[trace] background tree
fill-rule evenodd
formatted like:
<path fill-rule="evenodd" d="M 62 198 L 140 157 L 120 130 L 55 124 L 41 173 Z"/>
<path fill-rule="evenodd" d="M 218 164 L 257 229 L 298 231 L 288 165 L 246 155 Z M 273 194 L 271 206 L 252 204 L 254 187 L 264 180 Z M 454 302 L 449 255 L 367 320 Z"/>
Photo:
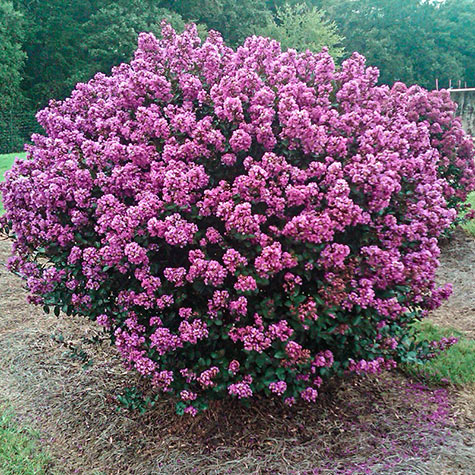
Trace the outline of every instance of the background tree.
<path fill-rule="evenodd" d="M 265 0 L 183 0 L 179 2 L 172 0 L 160 2 L 163 6 L 175 11 L 181 15 L 187 22 L 192 21 L 206 24 L 209 29 L 219 30 L 229 45 L 235 46 L 243 42 L 246 37 L 252 35 L 259 29 L 265 26 L 271 14 L 270 10 L 267 7 Z"/>
<path fill-rule="evenodd" d="M 455 57 L 462 66 L 464 71 L 461 79 L 473 87 L 475 87 L 475 0 L 447 0 L 438 7 L 435 24 L 433 29 L 437 36 L 441 48 L 445 49 L 448 55 Z"/>
<path fill-rule="evenodd" d="M 303 51 L 308 49 L 315 52 L 320 51 L 324 46 L 328 47 L 331 55 L 336 59 L 343 55 L 343 48 L 341 47 L 343 39 L 337 32 L 337 28 L 335 23 L 324 18 L 324 13 L 314 7 L 310 8 L 305 4 L 301 3 L 293 5 L 287 3 L 282 6 L 277 6 L 274 17 L 271 17 L 266 27 L 259 31 L 260 34 L 273 38 L 279 41 L 283 48 L 292 48 Z"/>
<path fill-rule="evenodd" d="M 308 6 L 311 6 L 311 2 L 308 0 L 266 0 L 266 4 L 273 14 L 275 14 L 276 10 L 280 7 L 282 7 L 287 4 L 292 6 L 294 5 L 303 3 Z"/>
<path fill-rule="evenodd" d="M 22 14 L 17 11 L 9 0 L 0 0 L 0 95 L 1 99 L 0 104 L 0 110 L 7 110 L 18 105 L 18 103 L 23 101 L 20 87 L 26 55 L 22 48 L 24 39 L 24 22 Z"/>
<path fill-rule="evenodd" d="M 80 2 L 72 0 L 19 0 L 16 5 L 23 11 L 26 21 L 25 49 L 27 56 L 22 86 L 25 93 L 30 99 L 35 110 L 46 105 L 50 98 L 63 98 L 71 91 L 70 79 L 72 71 L 76 69 L 79 64 L 85 64 L 87 59 L 80 47 L 83 39 L 81 25 L 85 23 L 96 9 L 99 4 L 98 0 L 84 0 Z"/>
<path fill-rule="evenodd" d="M 381 71 L 380 82 L 391 84 L 395 81 L 403 81 L 411 84 L 416 83 L 428 88 L 435 87 L 435 78 L 439 78 L 442 85 L 448 86 L 449 79 L 469 81 L 475 79 L 466 65 L 474 63 L 475 57 L 469 45 L 470 39 L 466 39 L 475 29 L 474 0 L 464 0 L 464 5 L 460 7 L 460 2 L 449 1 L 441 4 L 417 0 L 313 0 L 312 3 L 325 10 L 330 18 L 334 20 L 345 39 L 343 43 L 347 53 L 357 51 L 366 56 L 369 63 L 378 67 Z"/>
<path fill-rule="evenodd" d="M 24 20 L 22 14 L 15 9 L 13 3 L 7 0 L 0 0 L 0 153 L 5 152 L 22 145 L 23 139 L 17 125 L 18 113 L 25 107 L 25 99 L 22 93 L 21 84 L 26 55 L 23 50 L 24 32 Z"/>
<path fill-rule="evenodd" d="M 71 86 L 76 82 L 87 80 L 99 71 L 109 72 L 114 65 L 130 60 L 137 46 L 137 38 L 139 33 L 145 31 L 160 35 L 160 24 L 163 19 L 168 20 L 177 31 L 181 31 L 184 27 L 184 22 L 181 16 L 177 13 L 161 7 L 159 2 L 152 0 L 120 0 L 118 1 L 109 1 L 101 8 L 95 12 L 83 26 L 82 33 L 83 41 L 80 46 L 81 56 L 87 58 L 86 64 L 80 64 L 72 77 Z"/>

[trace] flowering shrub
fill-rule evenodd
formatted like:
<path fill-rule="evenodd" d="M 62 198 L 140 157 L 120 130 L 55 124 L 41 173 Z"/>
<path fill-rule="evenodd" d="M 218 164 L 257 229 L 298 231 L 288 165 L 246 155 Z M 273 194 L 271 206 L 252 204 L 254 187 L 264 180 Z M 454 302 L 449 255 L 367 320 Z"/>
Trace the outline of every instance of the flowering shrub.
<path fill-rule="evenodd" d="M 452 224 L 467 193 L 475 187 L 472 143 L 462 130 L 447 92 L 428 92 L 416 86 L 376 86 L 378 70 L 365 67 L 364 58 L 356 53 L 337 70 L 328 53 L 281 52 L 278 42 L 252 36 L 235 51 L 225 46 L 219 34 L 212 32 L 202 45 L 192 24 L 180 35 L 164 24 L 162 40 L 142 33 L 133 62 L 116 67 L 110 77 L 98 73 L 88 84 L 78 84 L 71 97 L 62 102 L 53 102 L 37 116 L 47 135 L 35 135 L 26 161 L 17 161 L 2 187 L 6 212 L 2 226 L 15 238 L 9 268 L 25 277 L 32 302 L 59 311 L 87 316 L 107 329 L 128 366 L 149 379 L 155 390 L 177 394 L 177 412 L 195 414 L 211 399 L 229 396 L 244 399 L 260 394 L 281 398 L 289 405 L 300 399 L 315 402 L 322 379 L 346 371 L 375 372 L 418 357 L 418 349 L 412 338 L 410 324 L 449 295 L 450 287 L 436 288 L 433 280 L 439 253 L 437 237 Z"/>

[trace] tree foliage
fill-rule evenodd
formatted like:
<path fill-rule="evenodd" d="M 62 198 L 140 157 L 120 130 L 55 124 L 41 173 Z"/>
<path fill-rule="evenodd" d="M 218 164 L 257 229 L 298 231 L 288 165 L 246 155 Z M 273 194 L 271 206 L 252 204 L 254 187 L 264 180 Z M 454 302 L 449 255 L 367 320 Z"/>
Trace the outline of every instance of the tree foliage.
<path fill-rule="evenodd" d="M 97 0 L 86 0 L 79 2 L 71 0 L 18 0 L 18 7 L 24 14 L 26 21 L 26 34 L 24 48 L 27 58 L 22 86 L 25 93 L 31 100 L 35 109 L 42 107 L 52 98 L 63 98 L 71 89 L 71 74 L 78 64 L 85 64 L 87 60 L 80 47 L 83 40 L 81 25 L 87 21 L 97 6 Z"/>
<path fill-rule="evenodd" d="M 22 77 L 23 68 L 26 57 L 25 53 L 22 49 L 24 38 L 24 23 L 22 14 L 17 11 L 9 0 L 0 0 L 0 99 L 0 111 L 5 111 L 17 106 L 18 103 L 21 99 L 20 85 Z"/>
<path fill-rule="evenodd" d="M 82 52 L 81 56 L 88 58 L 86 64 L 80 64 L 74 74 L 73 81 L 86 80 L 98 71 L 109 72 L 112 67 L 122 62 L 130 60 L 133 52 L 136 48 L 139 33 L 145 31 L 159 34 L 162 20 L 166 20 L 172 24 L 174 28 L 180 31 L 184 29 L 184 21 L 180 15 L 167 9 L 161 7 L 159 3 L 153 0 L 121 0 L 110 2 L 95 12 L 83 26 L 82 31 L 83 41 L 80 46 Z"/>
<path fill-rule="evenodd" d="M 270 16 L 270 12 L 267 7 L 265 0 L 183 0 L 178 2 L 174 0 L 162 1 L 164 5 L 180 14 L 187 21 L 191 21 L 206 24 L 209 29 L 213 29 L 219 31 L 230 46 L 235 46 L 240 43 L 248 36 L 253 34 L 260 28 L 264 26 Z"/>
<path fill-rule="evenodd" d="M 457 58 L 458 62 L 463 66 L 463 73 L 460 77 L 461 81 L 466 81 L 473 87 L 475 87 L 475 0 L 446 0 L 440 7 L 434 25 L 434 30 L 437 34 L 440 47 L 450 55 Z M 454 75 L 451 79 L 457 79 Z"/>
<path fill-rule="evenodd" d="M 15 9 L 13 4 L 8 0 L 0 0 L 0 153 L 8 152 L 21 149 L 25 139 L 18 129 L 18 113 L 25 108 L 25 99 L 21 89 L 21 85 L 26 55 L 23 49 L 25 30 L 25 25 L 23 17 L 20 12 Z"/>
<path fill-rule="evenodd" d="M 343 54 L 343 49 L 341 46 L 343 38 L 338 34 L 336 24 L 324 17 L 324 13 L 314 8 L 309 8 L 306 4 L 300 3 L 294 5 L 286 3 L 281 6 L 277 6 L 275 15 L 269 19 L 268 24 L 259 33 L 277 40 L 280 42 L 283 48 L 293 48 L 300 51 L 310 50 L 316 52 L 320 51 L 324 47 L 328 47 L 331 55 L 336 59 L 340 58 Z"/>
<path fill-rule="evenodd" d="M 345 39 L 343 44 L 348 52 L 357 51 L 365 55 L 369 63 L 378 67 L 381 71 L 380 82 L 390 84 L 396 81 L 418 84 L 428 88 L 435 88 L 435 78 L 447 88 L 450 78 L 454 81 L 461 80 L 474 81 L 475 45 L 473 38 L 475 27 L 475 4 L 473 0 L 454 1 L 450 0 L 440 4 L 426 1 L 410 0 L 313 0 L 314 4 L 328 12 L 329 17 L 337 23 L 340 32 Z"/>

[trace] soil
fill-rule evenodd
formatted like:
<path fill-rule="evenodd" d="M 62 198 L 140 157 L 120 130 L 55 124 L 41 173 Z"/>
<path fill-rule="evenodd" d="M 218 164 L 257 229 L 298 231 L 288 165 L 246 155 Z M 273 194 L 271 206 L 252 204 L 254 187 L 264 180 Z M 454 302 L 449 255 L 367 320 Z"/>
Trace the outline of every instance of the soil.
<path fill-rule="evenodd" d="M 44 313 L 26 302 L 26 293 L 20 280 L 0 266 L 0 402 L 13 408 L 21 425 L 32 426 L 40 432 L 42 447 L 51 453 L 54 461 L 48 472 L 54 474 L 245 474 L 353 474 L 364 473 L 419 474 L 472 474 L 475 464 L 475 388 L 429 388 L 398 373 L 350 379 L 326 387 L 317 405 L 285 408 L 278 402 L 259 400 L 249 408 L 230 402 L 214 404 L 209 410 L 195 418 L 175 416 L 171 401 L 164 398 L 144 415 L 120 409 L 116 397 L 128 387 L 142 385 L 140 379 L 123 368 L 115 351 L 107 342 L 92 344 L 93 340 L 102 338 L 99 328 L 87 321 Z M 473 283 L 475 264 L 475 240 L 459 231 L 452 241 L 443 246 L 439 276 L 440 283 L 453 282 L 455 289 L 452 299 L 430 316 L 435 322 L 456 328 L 475 338 L 475 287 Z M 0 262 L 5 262 L 9 253 L 9 243 L 0 240 Z"/>
<path fill-rule="evenodd" d="M 453 327 L 464 333 L 468 337 L 475 338 L 475 237 L 459 229 L 450 240 L 442 243 L 441 263 L 438 272 L 438 283 L 443 284 L 449 282 L 453 284 L 453 293 L 448 301 L 431 314 L 430 318 L 437 324 Z"/>

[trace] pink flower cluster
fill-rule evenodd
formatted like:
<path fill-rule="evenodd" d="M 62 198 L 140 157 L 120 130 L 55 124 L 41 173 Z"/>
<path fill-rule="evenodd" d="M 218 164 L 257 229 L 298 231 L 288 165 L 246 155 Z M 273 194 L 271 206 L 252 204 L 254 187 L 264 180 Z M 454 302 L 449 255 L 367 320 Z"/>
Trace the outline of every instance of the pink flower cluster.
<path fill-rule="evenodd" d="M 452 346 L 459 342 L 459 337 L 453 336 L 448 337 L 443 337 L 439 340 L 434 340 L 429 342 L 429 344 L 431 351 L 427 356 L 429 358 L 433 358 L 438 356 L 441 352 L 445 351 Z"/>
<path fill-rule="evenodd" d="M 192 24 L 180 36 L 164 23 L 162 38 L 142 33 L 133 61 L 116 67 L 109 76 L 99 73 L 88 84 L 79 84 L 67 100 L 52 103 L 37 116 L 46 134 L 34 136 L 26 160 L 17 161 L 0 186 L 6 211 L 0 223 L 14 240 L 10 269 L 23 275 L 34 303 L 62 308 L 95 319 L 109 333 L 127 365 L 149 378 L 156 389 L 181 395 L 184 412 L 194 415 L 211 398 L 233 396 L 244 399 L 261 392 L 271 392 L 291 405 L 299 398 L 314 402 L 322 378 L 345 371 L 376 372 L 402 359 L 406 346 L 397 344 L 420 313 L 438 306 L 451 289 L 436 289 L 434 278 L 439 256 L 438 237 L 453 224 L 467 193 L 475 188 L 474 147 L 454 113 L 455 107 L 446 91 L 429 92 L 417 86 L 377 86 L 378 70 L 366 67 L 364 57 L 356 53 L 337 69 L 328 52 L 282 51 L 278 42 L 254 36 L 234 51 L 213 31 L 203 43 Z"/>
<path fill-rule="evenodd" d="M 394 360 L 386 360 L 382 357 L 375 358 L 377 359 L 367 361 L 363 359 L 357 362 L 352 359 L 349 359 L 348 371 L 354 372 L 358 374 L 366 373 L 373 374 L 379 374 L 384 370 L 396 368 L 397 364 Z"/>
<path fill-rule="evenodd" d="M 253 393 L 253 392 L 249 383 L 245 382 L 237 382 L 239 383 L 234 383 L 229 385 L 228 387 L 228 391 L 230 395 L 235 396 L 239 399 L 252 397 Z"/>
<path fill-rule="evenodd" d="M 287 388 L 287 385 L 285 381 L 279 381 L 277 382 L 273 382 L 269 384 L 269 387 L 270 391 L 278 395 L 279 396 L 283 395 Z"/>

